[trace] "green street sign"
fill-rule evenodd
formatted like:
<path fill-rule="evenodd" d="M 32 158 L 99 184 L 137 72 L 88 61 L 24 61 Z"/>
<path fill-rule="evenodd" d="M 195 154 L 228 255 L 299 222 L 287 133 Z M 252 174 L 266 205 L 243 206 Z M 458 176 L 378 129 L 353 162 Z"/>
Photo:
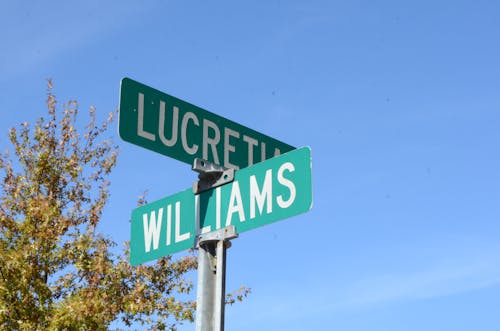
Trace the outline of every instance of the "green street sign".
<path fill-rule="evenodd" d="M 207 233 L 234 224 L 238 233 L 243 232 L 306 212 L 312 207 L 312 185 L 311 152 L 308 147 L 304 147 L 235 172 L 235 181 L 195 196 L 190 188 L 189 189 L 140 207 L 133 210 L 131 222 L 131 252 L 130 259 L 132 266 L 191 248 L 195 247 L 197 235 Z"/>
<path fill-rule="evenodd" d="M 128 78 L 124 78 L 121 82 L 119 114 L 119 134 L 122 139 L 131 143 L 192 165 L 194 158 L 201 158 L 222 166 L 238 169 L 246 167 L 284 153 L 294 149 L 294 147 L 196 106 Z"/>

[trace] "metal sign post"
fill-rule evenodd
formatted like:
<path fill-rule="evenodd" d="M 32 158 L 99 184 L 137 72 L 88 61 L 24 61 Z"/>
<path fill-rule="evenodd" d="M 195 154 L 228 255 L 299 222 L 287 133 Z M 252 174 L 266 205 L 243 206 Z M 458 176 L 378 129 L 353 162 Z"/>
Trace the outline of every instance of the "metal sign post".
<path fill-rule="evenodd" d="M 196 331 L 224 331 L 225 295 L 226 254 L 226 249 L 231 246 L 230 240 L 238 237 L 234 226 L 230 226 L 225 228 L 199 236 L 198 269 L 197 306 L 196 319 Z"/>
<path fill-rule="evenodd" d="M 231 225 L 221 229 L 207 233 L 198 235 L 198 279 L 197 298 L 196 331 L 224 331 L 225 294 L 226 254 L 226 249 L 231 246 L 230 240 L 238 237 L 235 226 Z M 193 193 L 197 194 L 231 182 L 234 178 L 234 169 L 229 169 L 212 163 L 205 160 L 195 159 L 191 169 L 199 173 L 199 181 L 193 184 Z M 197 199 L 197 219 L 199 223 L 200 208 L 199 196 Z"/>

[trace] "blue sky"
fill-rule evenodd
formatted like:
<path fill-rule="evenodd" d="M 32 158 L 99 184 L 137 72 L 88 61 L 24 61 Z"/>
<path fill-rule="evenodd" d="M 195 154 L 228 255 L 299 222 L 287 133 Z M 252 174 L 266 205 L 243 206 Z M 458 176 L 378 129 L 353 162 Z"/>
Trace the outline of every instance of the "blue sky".
<path fill-rule="evenodd" d="M 232 290 L 244 284 L 254 289 L 247 301 L 226 309 L 226 330 L 242 330 L 497 330 L 500 323 L 500 43 L 499 3 L 495 1 L 243 1 L 54 1 L 48 2 L 3 0 L 0 5 L 0 150 L 7 148 L 7 129 L 24 121 L 34 121 L 45 110 L 46 78 L 52 77 L 59 102 L 77 98 L 82 110 L 94 105 L 101 119 L 118 107 L 120 79 L 129 77 L 295 146 L 311 146 L 313 160 L 314 208 L 308 213 L 242 234 L 228 252 L 227 289 Z M 136 206 L 136 197 L 148 189 L 150 201 L 168 196 L 190 187 L 196 176 L 187 165 L 121 141 L 115 129 L 109 133 L 121 148 L 119 163 L 112 176 L 111 197 L 100 230 L 119 242 L 128 240 L 130 211 Z M 192 330 L 194 325 L 187 325 L 181 330 Z"/>

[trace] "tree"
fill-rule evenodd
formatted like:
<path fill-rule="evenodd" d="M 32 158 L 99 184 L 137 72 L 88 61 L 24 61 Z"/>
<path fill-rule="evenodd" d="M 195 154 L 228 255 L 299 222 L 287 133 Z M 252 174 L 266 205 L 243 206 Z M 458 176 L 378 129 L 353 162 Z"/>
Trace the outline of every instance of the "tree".
<path fill-rule="evenodd" d="M 106 330 L 113 321 L 120 320 L 126 325 L 140 323 L 151 329 L 173 330 L 181 321 L 193 321 L 195 302 L 187 296 L 192 290 L 192 283 L 185 274 L 196 268 L 196 257 L 192 254 L 176 259 L 165 257 L 150 265 L 131 267 L 128 261 L 128 249 L 116 254 L 116 243 L 95 231 L 109 196 L 109 183 L 107 179 L 117 160 L 117 147 L 102 137 L 112 120 L 112 114 L 100 124 L 96 124 L 95 110 L 91 107 L 89 124 L 79 130 L 79 112 L 76 100 L 63 105 L 63 111 L 58 111 L 51 81 L 48 81 L 47 118 L 40 117 L 33 126 L 26 122 L 10 130 L 9 135 L 13 148 L 12 156 L 7 152 L 0 155 L 0 169 L 4 172 L 0 187 L 0 330 Z M 249 292 L 243 288 L 243 295 Z"/>

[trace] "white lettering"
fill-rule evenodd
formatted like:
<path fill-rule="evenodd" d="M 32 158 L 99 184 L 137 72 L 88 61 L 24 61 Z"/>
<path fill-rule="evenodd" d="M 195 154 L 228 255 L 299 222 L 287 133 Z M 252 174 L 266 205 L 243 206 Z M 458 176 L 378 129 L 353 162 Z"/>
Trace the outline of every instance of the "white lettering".
<path fill-rule="evenodd" d="M 226 226 L 227 226 L 231 225 L 232 217 L 232 215 L 236 212 L 238 212 L 239 218 L 241 222 L 245 222 L 245 217 L 240 189 L 238 181 L 234 181 L 232 185 L 230 200 L 228 211 L 226 219 Z"/>
<path fill-rule="evenodd" d="M 233 168 L 237 170 L 239 169 L 239 166 L 231 164 L 229 161 L 229 153 L 231 152 L 235 152 L 235 146 L 230 144 L 230 137 L 240 138 L 240 133 L 236 131 L 232 130 L 228 128 L 224 128 L 224 166 L 228 168 Z"/>
<path fill-rule="evenodd" d="M 180 212 L 180 203 L 179 201 L 175 203 L 175 211 L 176 215 L 175 220 L 175 242 L 178 243 L 178 242 L 186 240 L 190 238 L 190 234 L 191 233 L 187 232 L 181 235 L 180 230 L 181 217 Z"/>
<path fill-rule="evenodd" d="M 245 135 L 243 135 L 243 139 L 248 145 L 248 166 L 249 166 L 253 165 L 253 147 L 258 145 L 258 141 L 257 140 L 252 138 Z"/>
<path fill-rule="evenodd" d="M 209 160 L 208 155 L 208 146 L 210 144 L 213 157 L 213 162 L 220 165 L 216 147 L 220 140 L 220 131 L 216 124 L 204 118 L 203 123 L 203 145 L 202 156 L 204 160 Z M 214 132 L 214 136 L 210 138 L 208 134 L 208 129 L 211 128 Z"/>
<path fill-rule="evenodd" d="M 280 184 L 285 186 L 289 189 L 290 193 L 288 200 L 284 200 L 282 195 L 277 196 L 277 201 L 278 205 L 282 208 L 286 208 L 290 207 L 293 203 L 295 199 L 296 195 L 296 188 L 293 182 L 283 176 L 283 172 L 286 170 L 290 172 L 294 172 L 295 170 L 294 165 L 290 162 L 285 162 L 278 170 L 277 177 Z"/>
<path fill-rule="evenodd" d="M 256 179 L 255 175 L 250 176 L 250 219 L 255 218 L 255 205 L 256 201 L 259 211 L 260 215 L 262 215 L 264 204 L 266 201 L 267 205 L 266 211 L 268 214 L 272 212 L 272 170 L 270 169 L 266 171 L 262 191 L 260 191 Z"/>
<path fill-rule="evenodd" d="M 215 191 L 216 191 L 216 229 L 220 229 L 221 227 L 221 186 L 217 187 Z"/>
<path fill-rule="evenodd" d="M 156 214 L 154 210 L 151 213 L 150 219 L 148 223 L 148 217 L 147 213 L 143 215 L 144 243 L 145 241 L 145 253 L 150 252 L 151 248 L 151 241 L 153 241 L 153 248 L 154 250 L 158 249 L 160 233 L 162 221 L 163 213 L 163 208 L 160 208 L 158 214 L 158 218 L 156 218 Z"/>
<path fill-rule="evenodd" d="M 154 141 L 155 141 L 155 137 L 152 133 L 144 131 L 144 94 L 139 92 L 138 97 L 138 116 L 137 129 L 138 135 L 149 140 Z"/>
<path fill-rule="evenodd" d="M 165 102 L 160 100 L 160 108 L 159 129 L 159 133 L 160 139 L 165 146 L 171 147 L 175 145 L 177 141 L 178 131 L 178 115 L 179 111 L 178 107 L 173 106 L 172 121 L 172 134 L 170 139 L 166 139 L 164 130 L 165 126 Z"/>
<path fill-rule="evenodd" d="M 169 204 L 167 207 L 167 229 L 166 240 L 166 244 L 168 247 L 171 243 L 171 238 L 172 220 L 172 206 Z"/>
<path fill-rule="evenodd" d="M 198 145 L 194 144 L 190 147 L 187 142 L 187 129 L 188 121 L 191 119 L 194 125 L 199 126 L 199 121 L 195 114 L 191 112 L 186 112 L 184 116 L 183 117 L 181 124 L 181 137 L 182 145 L 184 149 L 188 154 L 193 155 L 197 152 L 198 148 Z"/>
<path fill-rule="evenodd" d="M 261 142 L 261 161 L 267 160 L 266 159 L 266 144 L 265 142 Z"/>

